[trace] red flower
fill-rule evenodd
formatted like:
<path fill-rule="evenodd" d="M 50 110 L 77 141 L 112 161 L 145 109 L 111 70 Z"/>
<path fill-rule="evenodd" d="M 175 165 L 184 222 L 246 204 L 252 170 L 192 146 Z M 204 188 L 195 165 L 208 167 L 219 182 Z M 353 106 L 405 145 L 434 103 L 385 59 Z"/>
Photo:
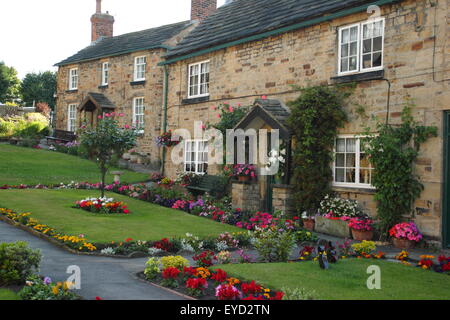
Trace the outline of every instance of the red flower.
<path fill-rule="evenodd" d="M 169 268 L 164 269 L 162 275 L 163 278 L 166 279 L 176 279 L 181 271 L 176 268 L 172 267 L 167 267 Z"/>
<path fill-rule="evenodd" d="M 183 272 L 184 276 L 185 275 L 195 276 L 197 273 L 197 269 L 194 267 L 184 267 Z"/>
<path fill-rule="evenodd" d="M 198 290 L 204 290 L 208 287 L 206 279 L 200 278 L 191 278 L 186 281 L 186 288 L 188 288 Z"/>
<path fill-rule="evenodd" d="M 97 296 L 96 295 L 95 300 L 103 300 L 101 297 Z"/>
<path fill-rule="evenodd" d="M 274 296 L 269 299 L 272 300 L 282 300 L 284 296 L 284 293 L 280 291 L 276 291 Z"/>
<path fill-rule="evenodd" d="M 125 239 L 125 242 L 129 242 L 133 240 L 132 238 L 129 238 Z"/>
<path fill-rule="evenodd" d="M 227 273 L 224 271 L 220 269 L 217 269 L 217 272 L 212 275 L 211 278 L 213 280 L 214 280 L 219 283 L 225 282 L 227 279 Z"/>
<path fill-rule="evenodd" d="M 260 285 L 256 284 L 254 280 L 250 283 L 242 283 L 241 287 L 242 291 L 245 295 L 250 294 L 255 294 L 261 292 L 262 288 Z"/>

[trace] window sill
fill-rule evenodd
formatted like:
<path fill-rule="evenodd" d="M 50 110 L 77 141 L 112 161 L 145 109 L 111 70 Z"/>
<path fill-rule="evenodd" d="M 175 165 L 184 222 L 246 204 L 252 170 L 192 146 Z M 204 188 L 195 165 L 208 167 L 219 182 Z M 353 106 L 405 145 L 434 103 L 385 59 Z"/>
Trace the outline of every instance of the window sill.
<path fill-rule="evenodd" d="M 362 81 L 377 80 L 383 79 L 384 77 L 384 70 L 376 70 L 378 71 L 361 72 L 352 74 L 344 75 L 339 75 L 331 78 L 331 80 L 335 83 L 346 83 Z"/>
<path fill-rule="evenodd" d="M 356 193 L 367 194 L 374 194 L 376 193 L 376 189 L 372 187 L 360 186 L 346 186 L 336 185 L 332 185 L 332 189 L 335 191 L 342 192 Z"/>
<path fill-rule="evenodd" d="M 184 104 L 194 104 L 199 103 L 206 102 L 210 100 L 210 96 L 209 95 L 207 96 L 192 98 L 183 99 L 181 103 Z"/>
<path fill-rule="evenodd" d="M 78 89 L 70 89 L 65 91 L 67 93 L 77 93 L 78 91 Z"/>
<path fill-rule="evenodd" d="M 144 85 L 146 84 L 146 80 L 136 80 L 138 81 L 134 81 L 130 82 L 130 84 L 131 86 Z"/>
<path fill-rule="evenodd" d="M 97 88 L 100 89 L 106 89 L 110 86 L 108 85 L 101 85 Z"/>

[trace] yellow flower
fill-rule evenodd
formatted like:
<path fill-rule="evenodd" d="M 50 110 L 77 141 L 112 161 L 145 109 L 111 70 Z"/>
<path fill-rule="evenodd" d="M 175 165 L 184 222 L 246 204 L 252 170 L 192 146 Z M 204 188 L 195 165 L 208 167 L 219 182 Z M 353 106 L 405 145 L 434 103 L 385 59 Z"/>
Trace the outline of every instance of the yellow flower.
<path fill-rule="evenodd" d="M 58 286 L 53 286 L 52 289 L 53 294 L 56 295 L 59 293 L 59 289 Z"/>

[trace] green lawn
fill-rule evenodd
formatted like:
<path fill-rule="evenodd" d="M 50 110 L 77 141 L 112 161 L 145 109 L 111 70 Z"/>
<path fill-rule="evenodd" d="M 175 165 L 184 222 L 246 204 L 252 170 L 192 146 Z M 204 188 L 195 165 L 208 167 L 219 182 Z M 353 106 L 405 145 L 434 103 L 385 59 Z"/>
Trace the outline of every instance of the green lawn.
<path fill-rule="evenodd" d="M 450 300 L 450 276 L 392 262 L 380 260 L 368 260 L 348 259 L 331 266 L 330 270 L 321 270 L 317 262 L 287 263 L 232 265 L 219 266 L 224 270 L 237 278 L 254 280 L 265 286 L 275 289 L 288 288 L 304 288 L 308 290 L 315 290 L 319 299 L 328 300 L 388 300 L 441 299 Z M 366 284 L 369 275 L 366 269 L 372 265 L 378 265 L 381 270 L 381 290 L 368 290 Z"/>
<path fill-rule="evenodd" d="M 167 208 L 116 194 L 107 194 L 107 196 L 127 203 L 132 215 L 98 215 L 78 209 L 71 208 L 75 202 L 90 197 L 96 197 L 100 195 L 97 190 L 33 190 L 0 190 L 0 207 L 5 207 L 20 212 L 31 212 L 33 217 L 37 219 L 42 223 L 50 226 L 59 231 L 72 235 L 84 234 L 90 242 L 104 243 L 114 241 L 122 241 L 130 237 L 135 240 L 159 240 L 166 237 L 171 238 L 184 235 L 188 232 L 200 236 L 217 235 L 223 232 L 233 232 L 242 230 L 235 227 L 185 213 L 181 211 Z"/>
<path fill-rule="evenodd" d="M 20 299 L 16 293 L 10 290 L 6 289 L 0 289 L 0 301 L 3 300 L 20 300 Z"/>
<path fill-rule="evenodd" d="M 20 147 L 4 144 L 0 144 L 0 185 L 7 184 L 11 185 L 26 184 L 31 185 L 42 184 L 46 185 L 51 184 L 70 183 L 71 181 L 96 183 L 100 181 L 100 175 L 97 165 L 93 162 L 77 157 L 52 151 L 40 150 L 30 148 Z M 124 170 L 120 170 L 125 172 L 122 177 L 122 181 L 127 182 L 140 182 L 148 179 L 148 175 Z M 113 176 L 109 174 L 107 178 L 109 184 L 113 181 Z"/>

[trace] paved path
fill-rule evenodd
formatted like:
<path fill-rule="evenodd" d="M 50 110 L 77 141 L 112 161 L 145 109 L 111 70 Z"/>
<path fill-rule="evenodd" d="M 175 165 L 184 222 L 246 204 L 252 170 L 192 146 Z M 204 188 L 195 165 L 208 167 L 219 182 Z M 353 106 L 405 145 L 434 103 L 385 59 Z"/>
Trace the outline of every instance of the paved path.
<path fill-rule="evenodd" d="M 182 298 L 177 295 L 172 294 L 152 286 L 136 278 L 135 274 L 144 269 L 146 258 L 134 259 L 119 259 L 90 256 L 76 255 L 67 252 L 44 240 L 38 238 L 22 230 L 9 225 L 0 221 L 0 242 L 7 242 L 24 241 L 28 243 L 30 247 L 41 250 L 42 254 L 42 258 L 40 274 L 51 277 L 53 281 L 65 281 L 70 275 L 66 273 L 67 267 L 73 265 L 79 266 L 81 270 L 81 290 L 75 292 L 86 299 L 94 299 L 98 296 L 106 300 L 179 300 Z"/>

